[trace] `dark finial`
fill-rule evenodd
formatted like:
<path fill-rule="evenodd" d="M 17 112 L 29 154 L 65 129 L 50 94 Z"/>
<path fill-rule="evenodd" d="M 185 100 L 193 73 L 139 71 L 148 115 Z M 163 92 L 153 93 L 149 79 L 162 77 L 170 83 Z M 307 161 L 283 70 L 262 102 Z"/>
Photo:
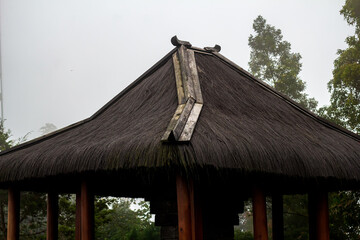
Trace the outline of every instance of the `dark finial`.
<path fill-rule="evenodd" d="M 176 35 L 171 38 L 171 43 L 175 46 L 180 47 L 178 46 L 184 45 L 186 47 L 190 47 L 192 46 L 191 43 L 190 43 L 186 41 L 182 41 L 178 39 Z"/>
<path fill-rule="evenodd" d="M 208 52 L 220 52 L 221 50 L 221 46 L 216 44 L 214 47 L 205 47 L 204 49 Z"/>

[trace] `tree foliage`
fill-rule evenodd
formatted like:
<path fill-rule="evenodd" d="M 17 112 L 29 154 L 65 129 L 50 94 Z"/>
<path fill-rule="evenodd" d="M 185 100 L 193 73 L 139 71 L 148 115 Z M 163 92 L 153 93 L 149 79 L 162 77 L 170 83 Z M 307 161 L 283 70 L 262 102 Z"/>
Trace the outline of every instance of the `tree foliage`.
<path fill-rule="evenodd" d="M 360 196 L 360 192 L 356 191 L 348 191 L 344 192 L 334 193 L 329 194 L 329 200 L 330 222 L 330 234 L 331 240 L 356 240 L 360 238 L 360 208 L 359 204 Z"/>
<path fill-rule="evenodd" d="M 298 53 L 291 53 L 291 44 L 284 40 L 280 29 L 278 29 L 266 23 L 266 21 L 262 16 L 258 16 L 254 21 L 253 26 L 256 35 L 250 35 L 248 42 L 251 49 L 249 65 L 251 73 L 256 77 L 264 81 L 279 91 L 311 110 L 315 110 L 317 106 L 317 101 L 313 98 L 308 98 L 308 94 L 304 93 L 306 86 L 305 82 L 301 80 L 298 76 L 301 70 L 302 65 L 300 61 L 302 56 Z"/>
<path fill-rule="evenodd" d="M 347 128 L 355 132 L 360 133 L 360 0 L 347 0 L 340 12 L 349 24 L 355 27 L 355 34 L 346 38 L 345 42 L 347 43 L 348 48 L 344 50 L 337 50 L 338 57 L 334 62 L 333 79 L 329 81 L 328 86 L 329 92 L 331 93 L 330 106 L 321 109 L 322 115 Z"/>

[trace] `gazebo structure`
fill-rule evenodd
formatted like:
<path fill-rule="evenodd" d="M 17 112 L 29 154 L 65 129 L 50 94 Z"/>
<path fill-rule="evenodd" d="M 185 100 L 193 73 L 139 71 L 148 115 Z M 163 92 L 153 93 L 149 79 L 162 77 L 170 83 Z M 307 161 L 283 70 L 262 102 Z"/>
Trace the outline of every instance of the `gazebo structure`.
<path fill-rule="evenodd" d="M 151 68 L 91 117 L 45 136 L 22 144 L 0 154 L 0 187 L 8 190 L 8 240 L 18 240 L 19 191 L 38 191 L 48 193 L 48 215 L 47 240 L 57 239 L 58 193 L 77 193 L 76 240 L 94 240 L 93 225 L 93 195 L 133 197 L 143 197 L 149 201 L 152 213 L 156 214 L 155 223 L 161 227 L 161 239 L 166 240 L 233 240 L 233 226 L 239 223 L 238 215 L 243 209 L 243 201 L 251 197 L 253 202 L 254 226 L 254 236 L 256 240 L 268 240 L 265 197 L 271 195 L 273 203 L 273 240 L 283 240 L 282 194 L 309 193 L 310 236 L 312 240 L 329 240 L 327 192 L 337 190 L 358 189 L 360 179 L 360 137 L 317 116 L 256 78 L 220 54 L 220 46 L 197 48 L 186 42 L 173 37 L 172 42 L 176 47 Z"/>

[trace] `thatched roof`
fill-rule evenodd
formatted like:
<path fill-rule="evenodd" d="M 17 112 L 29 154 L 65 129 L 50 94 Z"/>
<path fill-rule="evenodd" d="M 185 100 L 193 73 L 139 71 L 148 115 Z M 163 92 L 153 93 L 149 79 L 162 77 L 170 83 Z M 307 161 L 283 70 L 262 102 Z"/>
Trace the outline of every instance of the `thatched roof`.
<path fill-rule="evenodd" d="M 169 141 L 161 141 L 179 104 L 172 54 L 177 52 L 180 46 L 173 50 L 148 71 L 91 117 L 85 120 L 46 136 L 21 145 L 0 154 L 0 183 L 43 178 L 70 174 L 77 175 L 99 172 L 142 169 L 179 168 L 191 171 L 199 171 L 209 169 L 235 171 L 239 174 L 256 174 L 301 179 L 334 179 L 359 182 L 360 178 L 360 137 L 317 116 L 300 106 L 257 79 L 221 55 L 214 49 L 203 50 L 187 45 L 186 49 L 195 53 L 196 67 L 203 100 L 203 106 L 190 140 L 182 142 L 169 138 Z"/>

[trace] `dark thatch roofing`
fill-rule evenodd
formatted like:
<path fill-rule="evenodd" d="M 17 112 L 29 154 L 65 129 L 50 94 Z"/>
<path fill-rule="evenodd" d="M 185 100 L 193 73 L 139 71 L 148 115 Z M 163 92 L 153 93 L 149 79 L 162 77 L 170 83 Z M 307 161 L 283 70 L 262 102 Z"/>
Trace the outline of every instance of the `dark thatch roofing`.
<path fill-rule="evenodd" d="M 194 51 L 203 100 L 203 107 L 191 139 L 188 143 L 162 142 L 161 139 L 178 104 L 172 55 L 180 48 L 175 48 L 152 68 L 90 118 L 49 135 L 21 145 L 0 154 L 0 182 L 7 182 L 69 174 L 80 174 L 90 172 L 113 171 L 128 169 L 175 167 L 194 170 L 210 168 L 217 169 L 235 170 L 239 173 L 253 173 L 304 179 L 334 178 L 344 181 L 360 181 L 360 137 L 346 130 L 327 122 L 311 113 L 252 76 L 215 51 L 209 51 L 188 47 Z"/>

